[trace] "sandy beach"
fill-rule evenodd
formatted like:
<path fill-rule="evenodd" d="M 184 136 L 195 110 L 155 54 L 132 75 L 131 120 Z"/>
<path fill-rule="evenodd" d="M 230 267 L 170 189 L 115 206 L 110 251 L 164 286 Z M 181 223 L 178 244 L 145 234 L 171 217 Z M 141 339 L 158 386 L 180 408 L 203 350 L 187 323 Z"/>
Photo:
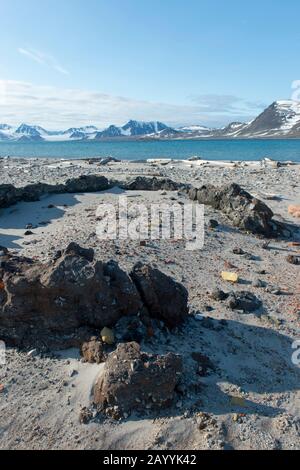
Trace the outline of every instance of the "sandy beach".
<path fill-rule="evenodd" d="M 111 180 L 124 181 L 135 177 L 164 178 L 199 188 L 207 183 L 218 187 L 235 183 L 263 202 L 273 211 L 275 219 L 284 224 L 293 224 L 293 236 L 268 239 L 236 228 L 224 212 L 205 205 L 205 242 L 203 250 L 187 251 L 185 240 L 150 240 L 143 244 L 133 240 L 100 241 L 96 233 L 98 206 L 104 202 L 116 205 L 120 195 L 127 196 L 132 203 L 142 203 L 149 207 L 154 203 L 179 203 L 183 206 L 191 202 L 182 191 L 123 190 L 116 187 L 105 191 L 61 194 L 46 194 L 37 201 L 21 202 L 0 209 L 0 245 L 16 256 L 24 256 L 43 263 L 49 262 L 59 250 L 63 251 L 72 241 L 95 252 L 95 259 L 105 262 L 113 260 L 128 273 L 138 261 L 149 264 L 184 286 L 188 293 L 189 316 L 181 325 L 174 329 L 158 328 L 152 337 L 141 340 L 141 349 L 147 353 L 163 355 L 172 352 L 182 357 L 183 369 L 181 383 L 170 406 L 157 412 L 150 408 L 115 419 L 97 410 L 92 404 L 93 388 L 97 379 L 103 372 L 104 364 L 89 364 L 82 361 L 78 348 L 43 351 L 33 345 L 25 348 L 7 347 L 6 364 L 0 367 L 0 440 L 0 448 L 5 449 L 164 449 L 172 450 L 222 449 L 300 449 L 300 366 L 292 362 L 293 342 L 300 339 L 300 266 L 286 261 L 289 255 L 300 257 L 299 219 L 288 213 L 289 206 L 300 203 L 300 164 L 279 166 L 272 162 L 226 162 L 155 160 L 140 162 L 110 162 L 105 165 L 96 160 L 17 159 L 3 157 L 0 161 L 0 186 L 10 184 L 17 188 L 38 183 L 57 185 L 82 175 L 99 175 Z M 250 292 L 262 302 L 262 308 L 255 312 L 244 313 L 213 297 L 211 293 L 217 289 L 227 292 Z M 208 357 L 211 365 L 207 373 L 199 374 L 199 367 L 191 355 L 196 352 Z M 239 282 L 233 285 L 222 279 L 221 274 L 224 270 L 238 273 Z M 88 423 L 79 422 L 83 408 L 90 410 Z"/>

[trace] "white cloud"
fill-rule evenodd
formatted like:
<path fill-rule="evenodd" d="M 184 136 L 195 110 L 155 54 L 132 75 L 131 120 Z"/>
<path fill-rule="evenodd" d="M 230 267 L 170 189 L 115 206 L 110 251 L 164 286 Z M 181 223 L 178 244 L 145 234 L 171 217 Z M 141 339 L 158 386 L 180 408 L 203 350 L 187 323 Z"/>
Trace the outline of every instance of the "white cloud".
<path fill-rule="evenodd" d="M 48 67 L 51 68 L 64 75 L 68 75 L 69 73 L 65 68 L 60 65 L 54 57 L 45 54 L 39 51 L 29 48 L 18 48 L 18 52 L 22 55 L 27 57 L 32 60 L 40 64 Z"/>
<path fill-rule="evenodd" d="M 196 104 L 204 111 L 208 113 L 223 113 L 231 115 L 241 115 L 248 114 L 254 112 L 259 112 L 266 108 L 267 105 L 261 102 L 255 102 L 247 101 L 234 95 L 205 94 L 201 95 L 193 95 L 189 97 L 192 102 Z"/>
<path fill-rule="evenodd" d="M 216 106 L 212 113 L 209 107 L 197 104 L 191 105 L 180 105 L 136 100 L 90 91 L 58 88 L 50 86 L 38 86 L 33 84 L 16 81 L 8 81 L 0 80 L 0 122 L 16 125 L 22 122 L 41 125 L 50 129 L 60 129 L 80 125 L 94 124 L 102 128 L 110 124 L 122 125 L 130 119 L 143 120 L 159 120 L 171 125 L 178 125 L 202 123 L 208 125 L 221 125 L 226 124 L 230 121 L 240 119 L 247 120 L 253 117 L 248 111 L 243 112 L 239 111 L 229 116 L 221 106 L 220 112 Z M 35 60 L 42 60 L 38 55 Z"/>

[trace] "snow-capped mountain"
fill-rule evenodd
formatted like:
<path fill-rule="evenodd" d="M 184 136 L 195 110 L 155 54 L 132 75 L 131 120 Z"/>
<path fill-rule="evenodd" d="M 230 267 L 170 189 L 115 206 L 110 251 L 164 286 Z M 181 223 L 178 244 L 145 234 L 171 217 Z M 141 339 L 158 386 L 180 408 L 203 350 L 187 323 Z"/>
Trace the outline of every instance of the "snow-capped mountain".
<path fill-rule="evenodd" d="M 291 100 L 281 100 L 273 103 L 266 109 L 255 119 L 248 123 L 237 122 L 233 122 L 222 128 L 211 129 L 200 126 L 190 126 L 179 129 L 183 134 L 181 138 L 232 138 L 300 138 L 300 102 Z"/>
<path fill-rule="evenodd" d="M 122 128 L 120 128 L 114 125 L 112 125 L 103 131 L 98 132 L 95 136 L 95 139 L 99 139 L 112 138 L 119 137 L 126 134 L 123 134 L 122 132 Z"/>
<path fill-rule="evenodd" d="M 226 139 L 232 139 L 239 138 L 243 139 L 260 138 L 300 138 L 300 102 L 291 100 L 281 100 L 273 103 L 255 119 L 248 123 L 233 122 L 222 128 L 211 128 L 198 124 L 182 127 L 175 129 L 161 122 L 147 122 L 131 120 L 123 126 L 111 125 L 104 130 L 100 130 L 94 126 L 75 127 L 58 131 L 50 131 L 40 126 L 24 124 L 14 127 L 7 124 L 0 124 L 0 141 L 19 141 L 24 142 L 94 140 L 109 140 L 113 139 L 126 140 L 157 140 Z"/>
<path fill-rule="evenodd" d="M 0 124 L 0 131 L 5 130 L 3 131 L 7 131 L 11 129 L 13 127 L 6 124 Z"/>
<path fill-rule="evenodd" d="M 129 138 L 145 136 L 150 135 L 154 135 L 158 134 L 163 131 L 168 130 L 173 130 L 168 126 L 160 122 L 147 122 L 130 120 L 128 123 L 121 127 L 119 127 L 112 125 L 103 131 L 97 133 L 95 137 L 98 140 L 112 138 Z"/>
<path fill-rule="evenodd" d="M 162 131 L 168 129 L 168 126 L 160 122 L 149 122 L 135 121 L 131 120 L 122 128 L 124 132 L 129 134 L 131 136 L 137 136 L 144 135 L 161 132 Z"/>
<path fill-rule="evenodd" d="M 21 124 L 14 132 L 18 137 L 19 135 L 19 140 L 24 141 L 42 141 L 43 139 L 43 135 L 47 135 L 47 131 L 45 131 L 42 127 L 38 126 L 30 126 L 26 124 Z"/>
<path fill-rule="evenodd" d="M 212 129 L 207 127 L 208 126 L 196 125 L 190 125 L 192 126 L 187 126 L 181 127 L 177 130 L 180 132 L 195 133 L 197 132 L 203 134 L 205 134 L 211 131 L 212 131 Z"/>
<path fill-rule="evenodd" d="M 226 126 L 224 127 L 219 130 L 221 136 L 222 135 L 229 136 L 233 136 L 235 135 L 243 129 L 243 128 L 248 125 L 245 123 L 237 122 L 233 122 Z"/>
<path fill-rule="evenodd" d="M 300 102 L 289 100 L 281 100 L 273 103 L 255 119 L 240 129 L 237 130 L 236 136 L 247 137 L 300 137 L 299 127 L 300 125 Z"/>
<path fill-rule="evenodd" d="M 24 123 L 19 126 L 15 127 L 5 124 L 0 124 L 0 141 L 18 141 L 25 142 L 30 141 L 34 142 L 43 141 L 59 141 L 78 140 L 95 138 L 95 136 L 99 130 L 98 128 L 94 126 L 76 127 L 68 129 L 64 131 L 49 131 L 40 126 L 30 125 Z"/>
<path fill-rule="evenodd" d="M 79 139 L 80 138 L 93 134 L 95 135 L 98 131 L 97 127 L 93 126 L 85 126 L 83 127 L 76 127 L 70 128 L 65 131 L 63 131 L 62 130 L 61 135 L 69 136 L 69 138 L 78 138 L 76 137 L 77 135 Z"/>

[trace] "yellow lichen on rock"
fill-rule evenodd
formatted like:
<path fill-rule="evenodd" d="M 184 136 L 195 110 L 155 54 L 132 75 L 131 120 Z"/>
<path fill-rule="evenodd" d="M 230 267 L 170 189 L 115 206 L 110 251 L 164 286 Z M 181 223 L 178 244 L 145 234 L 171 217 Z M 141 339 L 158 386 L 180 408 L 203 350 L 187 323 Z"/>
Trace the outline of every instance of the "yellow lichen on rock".
<path fill-rule="evenodd" d="M 107 344 L 108 345 L 112 345 L 115 343 L 115 339 L 114 332 L 110 329 L 105 327 L 101 332 L 101 336 L 103 343 Z"/>
<path fill-rule="evenodd" d="M 222 279 L 229 282 L 236 283 L 238 282 L 239 278 L 237 273 L 229 272 L 225 272 L 225 271 L 221 273 Z"/>

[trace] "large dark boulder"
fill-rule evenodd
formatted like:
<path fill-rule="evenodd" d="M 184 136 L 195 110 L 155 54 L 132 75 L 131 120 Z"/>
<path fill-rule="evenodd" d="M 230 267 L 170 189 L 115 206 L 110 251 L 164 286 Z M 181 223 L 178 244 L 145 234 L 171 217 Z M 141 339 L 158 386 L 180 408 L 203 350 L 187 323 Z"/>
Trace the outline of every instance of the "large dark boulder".
<path fill-rule="evenodd" d="M 65 184 L 52 185 L 44 183 L 39 183 L 27 185 L 23 187 L 17 188 L 15 186 L 8 184 L 0 184 L 0 208 L 5 208 L 22 201 L 27 202 L 31 202 L 38 201 L 43 195 L 50 194 L 73 193 L 93 192 L 104 191 L 110 187 L 110 184 L 106 177 L 95 175 L 84 175 L 77 178 L 67 180 Z"/>
<path fill-rule="evenodd" d="M 65 192 L 70 193 L 96 192 L 107 190 L 110 186 L 109 181 L 105 177 L 97 175 L 83 175 L 77 178 L 67 180 L 65 184 Z"/>
<path fill-rule="evenodd" d="M 94 403 L 104 409 L 108 407 L 113 407 L 117 406 L 120 413 L 129 413 L 136 410 L 144 411 L 145 407 L 148 408 L 158 409 L 170 405 L 174 397 L 175 388 L 180 380 L 182 372 L 182 358 L 172 353 L 163 356 L 153 355 L 142 353 L 138 344 L 133 342 L 119 345 L 116 351 L 110 354 L 105 364 L 104 369 L 97 381 L 94 388 Z"/>
<path fill-rule="evenodd" d="M 0 277 L 2 284 L 0 300 L 0 336 L 15 343 L 21 344 L 43 336 L 48 332 L 50 344 L 52 334 L 58 334 L 63 335 L 72 333 L 82 326 L 100 329 L 106 326 L 112 326 L 124 315 L 136 315 L 142 310 L 143 305 L 138 292 L 129 276 L 115 263 L 104 263 L 100 261 L 93 261 L 91 250 L 85 250 L 72 244 L 60 257 L 53 262 L 43 264 L 29 259 L 9 256 L 3 257 L 0 269 Z"/>
<path fill-rule="evenodd" d="M 20 190 L 14 187 L 13 185 L 9 184 L 1 184 L 0 187 L 0 208 L 5 208 L 10 206 L 21 200 L 21 195 Z"/>
<path fill-rule="evenodd" d="M 188 293 L 184 286 L 176 282 L 171 278 L 160 271 L 142 263 L 138 263 L 131 272 L 131 276 L 151 317 L 161 320 L 167 325 L 172 328 L 177 326 L 184 321 L 188 314 Z"/>
<path fill-rule="evenodd" d="M 214 209 L 221 210 L 230 219 L 234 226 L 253 233 L 269 236 L 276 234 L 276 225 L 272 220 L 274 214 L 266 204 L 252 196 L 236 184 L 231 184 L 219 188 L 209 185 L 202 186 L 197 192 L 197 199 L 199 203 L 212 206 Z"/>
<path fill-rule="evenodd" d="M 32 259 L 13 256 L 6 250 L 1 250 L 0 276 L 0 337 L 15 345 L 31 344 L 42 338 L 45 343 L 51 344 L 53 337 L 68 335 L 76 334 L 78 329 L 86 329 L 89 336 L 91 331 L 115 326 L 122 317 L 130 316 L 134 318 L 139 317 L 147 327 L 151 326 L 151 318 L 160 318 L 169 326 L 178 325 L 188 313 L 186 289 L 167 276 L 148 266 L 136 268 L 133 276 L 122 270 L 115 261 L 105 262 L 95 260 L 93 250 L 83 248 L 72 242 L 64 252 L 57 254 L 54 259 L 44 264 Z M 147 296 L 143 295 L 146 288 Z"/>
<path fill-rule="evenodd" d="M 151 191 L 165 190 L 168 191 L 175 191 L 181 189 L 182 185 L 171 180 L 167 178 L 162 178 L 152 177 L 154 178 L 139 176 L 131 180 L 120 184 L 121 187 L 127 190 Z"/>

